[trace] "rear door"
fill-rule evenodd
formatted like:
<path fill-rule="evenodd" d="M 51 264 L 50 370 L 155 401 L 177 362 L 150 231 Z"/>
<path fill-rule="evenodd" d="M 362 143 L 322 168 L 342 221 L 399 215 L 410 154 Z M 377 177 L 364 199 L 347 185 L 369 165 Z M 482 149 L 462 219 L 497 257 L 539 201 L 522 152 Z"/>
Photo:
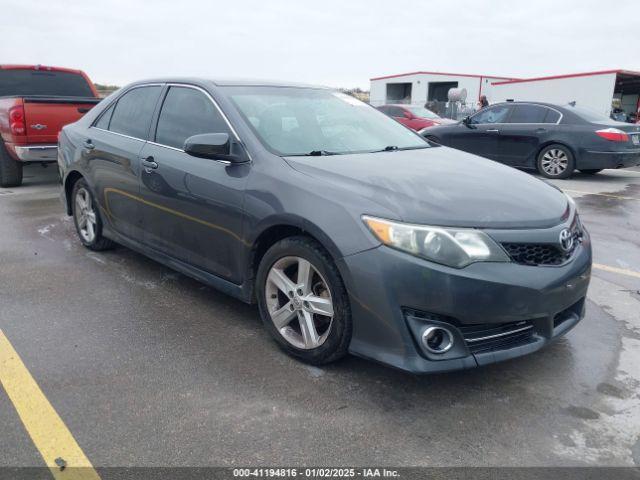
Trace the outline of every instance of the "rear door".
<path fill-rule="evenodd" d="M 447 141 L 446 144 L 452 147 L 491 159 L 498 159 L 498 138 L 500 130 L 507 120 L 510 114 L 510 105 L 496 105 L 484 109 L 471 116 L 468 124 L 461 123 L 448 129 Z"/>
<path fill-rule="evenodd" d="M 541 146 L 557 127 L 556 123 L 561 117 L 560 113 L 545 106 L 532 104 L 513 104 L 512 112 L 506 123 L 500 126 L 500 131 L 497 139 L 497 149 L 495 159 L 509 165 L 524 167 L 531 167 L 535 165 L 535 156 Z"/>
<path fill-rule="evenodd" d="M 140 168 L 140 153 L 147 140 L 152 118 L 162 90 L 162 85 L 135 86 L 123 94 L 104 111 L 87 131 L 87 135 L 84 140 L 83 153 L 85 157 L 90 180 L 105 218 L 116 232 L 128 238 L 140 241 L 142 240 L 139 182 Z"/>
<path fill-rule="evenodd" d="M 233 165 L 226 162 L 194 157 L 183 152 L 184 141 L 190 136 L 206 133 L 228 133 L 231 138 L 234 134 L 209 94 L 197 87 L 186 85 L 170 85 L 167 91 L 159 113 L 152 142 L 147 143 L 140 155 L 143 165 L 140 175 L 144 240 L 147 245 L 172 257 L 236 283 L 240 283 L 241 277 L 242 226 L 243 220 L 242 202 L 250 164 Z"/>

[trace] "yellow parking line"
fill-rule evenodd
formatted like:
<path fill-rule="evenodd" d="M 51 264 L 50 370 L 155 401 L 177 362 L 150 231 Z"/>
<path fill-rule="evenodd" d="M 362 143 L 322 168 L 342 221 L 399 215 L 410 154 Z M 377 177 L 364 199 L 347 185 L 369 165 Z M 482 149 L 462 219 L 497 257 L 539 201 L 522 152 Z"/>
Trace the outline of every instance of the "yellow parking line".
<path fill-rule="evenodd" d="M 609 272 L 637 278 L 640 278 L 640 272 L 636 272 L 631 270 L 614 267 L 602 264 L 593 263 L 593 268 Z"/>
<path fill-rule="evenodd" d="M 563 191 L 568 192 L 589 195 L 593 195 L 613 198 L 625 200 L 635 200 L 640 201 L 640 198 L 630 197 L 611 194 L 599 193 L 593 192 L 583 191 L 568 189 L 563 189 Z"/>
<path fill-rule="evenodd" d="M 62 420 L 47 399 L 2 331 L 0 329 L 0 382 L 7 393 L 33 442 L 56 480 L 100 480 L 99 476 Z M 59 464 L 67 465 L 61 470 Z"/>

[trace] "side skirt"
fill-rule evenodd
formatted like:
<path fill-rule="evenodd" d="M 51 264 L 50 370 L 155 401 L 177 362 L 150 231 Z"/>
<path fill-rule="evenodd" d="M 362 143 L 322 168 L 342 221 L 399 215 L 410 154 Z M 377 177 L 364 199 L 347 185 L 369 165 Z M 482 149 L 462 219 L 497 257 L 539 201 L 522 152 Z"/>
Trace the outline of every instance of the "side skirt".
<path fill-rule="evenodd" d="M 164 265 L 188 276 L 246 303 L 252 303 L 252 290 L 246 282 L 240 285 L 236 284 L 193 266 L 149 247 L 139 242 L 123 236 L 119 234 L 108 226 L 104 225 L 103 230 L 103 235 L 113 241 L 152 259 Z"/>

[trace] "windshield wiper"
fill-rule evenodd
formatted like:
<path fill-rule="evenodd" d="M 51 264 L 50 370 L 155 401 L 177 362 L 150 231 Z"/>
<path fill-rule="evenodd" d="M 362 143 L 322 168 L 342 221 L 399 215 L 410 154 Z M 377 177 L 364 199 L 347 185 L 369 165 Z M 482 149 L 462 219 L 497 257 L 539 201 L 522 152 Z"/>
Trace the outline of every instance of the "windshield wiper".
<path fill-rule="evenodd" d="M 399 150 L 399 147 L 395 146 L 387 146 L 382 149 L 378 150 L 376 150 L 369 153 L 376 153 L 383 152 L 394 151 Z"/>
<path fill-rule="evenodd" d="M 307 156 L 322 156 L 335 155 L 339 155 L 339 153 L 325 150 L 314 150 L 304 155 Z"/>
<path fill-rule="evenodd" d="M 421 146 L 402 147 L 392 146 L 388 146 L 383 149 L 374 151 L 370 152 L 372 153 L 376 153 L 383 152 L 396 151 L 413 150 L 420 149 L 429 148 L 428 144 L 423 145 L 425 146 L 419 145 Z"/>

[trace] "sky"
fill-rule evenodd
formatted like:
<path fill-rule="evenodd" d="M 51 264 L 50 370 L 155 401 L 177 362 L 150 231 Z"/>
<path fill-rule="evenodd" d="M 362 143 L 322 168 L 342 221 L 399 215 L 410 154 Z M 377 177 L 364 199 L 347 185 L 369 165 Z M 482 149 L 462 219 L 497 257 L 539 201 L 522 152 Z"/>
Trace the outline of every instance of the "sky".
<path fill-rule="evenodd" d="M 234 0 L 230 1 L 202 0 L 74 0 L 66 1 L 0 0 L 0 64 L 42 64 L 82 69 L 97 83 L 122 85 L 135 80 L 160 76 L 200 76 L 210 78 L 251 78 L 293 81 L 339 87 L 368 89 L 371 77 L 422 70 L 518 77 L 529 77 L 621 68 L 640 71 L 640 0 L 469 0 L 340 0 Z"/>

